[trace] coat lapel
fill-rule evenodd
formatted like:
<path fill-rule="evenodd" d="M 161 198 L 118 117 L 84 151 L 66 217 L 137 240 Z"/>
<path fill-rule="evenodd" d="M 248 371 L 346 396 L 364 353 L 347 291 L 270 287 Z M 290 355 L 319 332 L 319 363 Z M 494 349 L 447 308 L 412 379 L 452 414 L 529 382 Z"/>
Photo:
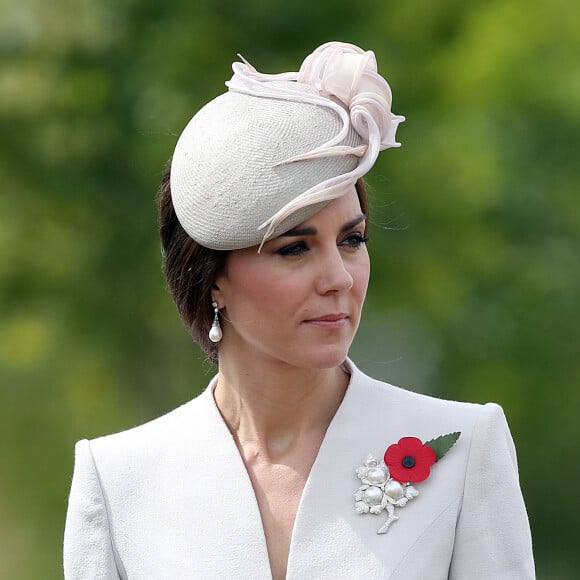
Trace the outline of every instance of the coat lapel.
<path fill-rule="evenodd" d="M 271 578 L 267 547 L 259 509 L 251 482 L 234 440 L 218 410 L 213 397 L 213 380 L 201 397 L 196 410 L 196 448 L 201 451 L 200 461 L 204 469 L 196 469 L 196 473 L 200 473 L 201 480 L 195 486 L 205 497 L 207 507 L 202 515 L 202 527 L 208 530 L 208 537 L 215 538 L 214 546 L 206 541 L 201 542 L 204 553 L 199 555 L 207 562 L 207 570 L 216 578 L 246 577 L 266 580 Z"/>
<path fill-rule="evenodd" d="M 420 495 L 403 508 L 396 508 L 396 514 L 400 519 L 393 523 L 387 534 L 377 535 L 377 530 L 387 519 L 387 513 L 358 515 L 354 511 L 354 493 L 361 484 L 354 472 L 370 452 L 381 459 L 388 444 L 396 442 L 405 434 L 425 438 L 442 433 L 430 433 L 429 423 L 424 427 L 429 433 L 423 434 L 414 416 L 402 412 L 408 405 L 400 405 L 400 396 L 406 397 L 406 392 L 369 379 L 349 361 L 352 373 L 351 381 L 342 404 L 328 429 L 304 490 L 293 532 L 288 569 L 287 580 L 296 580 L 304 578 L 330 579 L 343 578 L 391 578 L 402 560 L 437 516 L 446 511 L 450 503 L 458 504 L 460 489 L 453 490 L 451 494 L 442 494 L 439 489 L 444 482 L 445 468 L 439 466 L 434 469 L 432 477 L 418 485 Z M 448 544 L 452 546 L 453 528 Z"/>

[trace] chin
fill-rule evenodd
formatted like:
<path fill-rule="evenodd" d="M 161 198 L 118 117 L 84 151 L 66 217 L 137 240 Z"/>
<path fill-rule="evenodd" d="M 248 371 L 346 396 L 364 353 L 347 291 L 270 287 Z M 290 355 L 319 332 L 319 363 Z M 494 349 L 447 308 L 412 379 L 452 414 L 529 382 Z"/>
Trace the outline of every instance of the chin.
<path fill-rule="evenodd" d="M 315 369 L 326 369 L 335 368 L 343 364 L 348 355 L 349 345 L 327 345 L 314 347 L 307 352 L 303 353 L 297 361 L 297 366 Z"/>

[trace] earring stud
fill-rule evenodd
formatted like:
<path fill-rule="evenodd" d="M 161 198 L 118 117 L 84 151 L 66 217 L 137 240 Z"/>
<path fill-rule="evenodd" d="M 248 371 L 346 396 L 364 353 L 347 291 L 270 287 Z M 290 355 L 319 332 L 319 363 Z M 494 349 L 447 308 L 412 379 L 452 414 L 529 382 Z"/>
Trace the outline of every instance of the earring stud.
<path fill-rule="evenodd" d="M 218 302 L 212 301 L 212 305 L 214 309 L 214 319 L 208 335 L 210 340 L 214 343 L 220 342 L 223 336 L 223 335 L 219 320 L 219 311 L 217 303 Z"/>

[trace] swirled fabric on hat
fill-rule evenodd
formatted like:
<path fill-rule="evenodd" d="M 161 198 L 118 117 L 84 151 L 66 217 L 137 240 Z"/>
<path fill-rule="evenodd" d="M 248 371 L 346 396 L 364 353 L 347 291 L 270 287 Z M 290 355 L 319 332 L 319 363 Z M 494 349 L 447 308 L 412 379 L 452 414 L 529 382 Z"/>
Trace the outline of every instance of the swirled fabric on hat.
<path fill-rule="evenodd" d="M 395 141 L 397 126 L 405 118 L 391 113 L 391 91 L 385 79 L 379 75 L 374 54 L 350 44 L 331 42 L 320 47 L 306 58 L 298 72 L 269 75 L 260 73 L 245 61 L 233 63 L 234 76 L 226 84 L 230 90 L 209 102 L 191 120 L 179 138 L 173 157 L 171 169 L 171 192 L 176 214 L 185 231 L 197 242 L 211 249 L 230 250 L 260 245 L 307 220 L 331 200 L 351 191 L 356 181 L 370 170 L 381 150 L 401 145 Z"/>

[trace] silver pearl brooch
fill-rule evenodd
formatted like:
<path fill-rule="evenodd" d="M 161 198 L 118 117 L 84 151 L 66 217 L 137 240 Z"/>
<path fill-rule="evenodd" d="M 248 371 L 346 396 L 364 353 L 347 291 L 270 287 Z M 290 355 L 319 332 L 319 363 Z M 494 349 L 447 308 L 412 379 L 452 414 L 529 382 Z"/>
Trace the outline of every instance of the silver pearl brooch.
<path fill-rule="evenodd" d="M 395 512 L 395 508 L 402 508 L 411 500 L 418 496 L 420 492 L 411 484 L 422 482 L 429 477 L 431 467 L 445 455 L 455 444 L 461 433 L 456 431 L 430 440 L 424 443 L 418 438 L 409 436 L 400 438 L 398 443 L 389 445 L 384 455 L 384 461 L 380 461 L 370 453 L 364 462 L 356 470 L 356 474 L 362 484 L 354 494 L 355 511 L 358 515 L 369 514 L 379 515 L 386 510 L 388 518 L 377 531 L 378 534 L 385 534 L 393 523 L 399 519 Z"/>
<path fill-rule="evenodd" d="M 387 521 L 378 529 L 377 534 L 385 534 L 393 522 L 399 519 L 395 514 L 395 507 L 404 507 L 410 499 L 417 497 L 418 492 L 411 484 L 403 484 L 393 479 L 390 475 L 389 469 L 383 461 L 380 461 L 370 453 L 363 464 L 357 468 L 356 473 L 362 484 L 354 494 L 356 514 L 362 515 L 367 513 L 378 515 L 385 511 L 388 515 Z"/>

